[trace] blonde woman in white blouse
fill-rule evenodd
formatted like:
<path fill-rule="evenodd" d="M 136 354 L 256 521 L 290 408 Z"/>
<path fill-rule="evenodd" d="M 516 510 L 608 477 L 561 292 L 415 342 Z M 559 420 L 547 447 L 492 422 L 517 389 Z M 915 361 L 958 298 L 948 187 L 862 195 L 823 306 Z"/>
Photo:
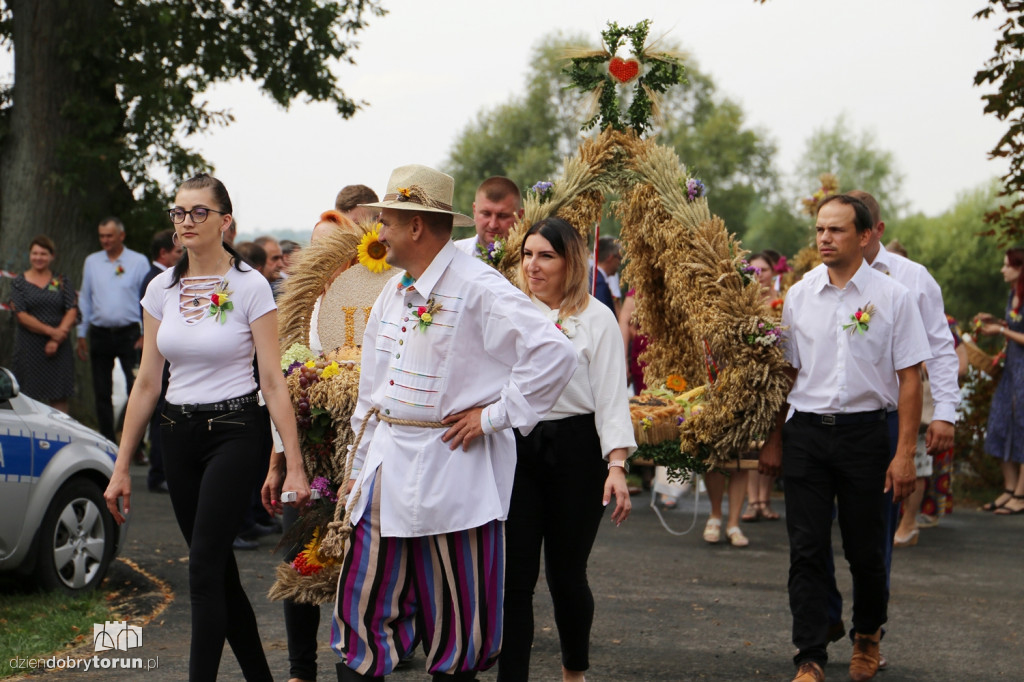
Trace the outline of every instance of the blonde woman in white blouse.
<path fill-rule="evenodd" d="M 518 459 L 506 532 L 506 567 L 504 633 L 497 680 L 511 682 L 528 679 L 533 630 L 532 596 L 538 577 L 543 545 L 547 582 L 552 596 L 561 647 L 563 680 L 584 680 L 595 603 L 586 579 L 586 566 L 605 507 L 615 501 L 610 520 L 619 525 L 629 516 L 631 505 L 625 478 L 626 460 L 636 448 L 629 412 L 623 342 L 614 313 L 588 293 L 586 244 L 574 228 L 560 218 L 549 218 L 531 226 L 523 243 L 520 286 L 551 321 L 571 340 L 578 354 L 575 372 L 550 413 L 529 434 L 516 433 Z"/>
<path fill-rule="evenodd" d="M 161 414 L 161 433 L 165 470 L 174 513 L 188 545 L 192 631 L 189 670 L 190 680 L 215 680 L 226 638 L 232 647 L 246 680 L 272 680 L 251 605 L 241 585 L 232 547 L 253 489 L 267 474 L 259 453 L 266 447 L 267 412 L 260 408 L 252 364 L 254 353 L 259 362 L 262 394 L 285 445 L 286 472 L 270 473 L 278 504 L 282 488 L 298 493 L 294 505 L 304 504 L 310 495 L 298 446 L 294 415 L 280 369 L 276 308 L 269 285 L 260 273 L 249 268 L 222 239 L 233 223 L 231 202 L 223 183 L 204 173 L 181 184 L 169 215 L 186 254 L 175 268 L 153 278 L 143 299 L 144 345 L 139 373 L 130 396 L 115 469 L 104 498 L 117 523 L 123 523 L 131 510 L 130 461 L 158 400 L 165 358 L 171 368 L 165 408 Z"/>

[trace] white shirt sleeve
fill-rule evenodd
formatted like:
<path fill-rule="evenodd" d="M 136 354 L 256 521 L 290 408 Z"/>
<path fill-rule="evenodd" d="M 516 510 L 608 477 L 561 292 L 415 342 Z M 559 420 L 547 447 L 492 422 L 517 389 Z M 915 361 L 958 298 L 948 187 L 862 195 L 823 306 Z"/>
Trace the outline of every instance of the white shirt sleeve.
<path fill-rule="evenodd" d="M 927 362 L 927 366 L 935 408 L 933 419 L 955 423 L 957 410 L 960 402 L 960 391 L 958 379 L 959 365 L 954 342 L 945 314 L 941 290 L 935 279 L 923 268 L 916 293 L 918 305 L 927 336 L 931 357 Z"/>
<path fill-rule="evenodd" d="M 595 403 L 595 421 L 601 444 L 602 456 L 607 460 L 610 452 L 618 448 L 626 448 L 628 457 L 637 449 L 629 409 L 626 376 L 625 354 L 621 333 L 614 316 L 608 308 L 592 297 L 584 320 L 590 327 L 592 346 L 589 350 L 589 377 Z"/>

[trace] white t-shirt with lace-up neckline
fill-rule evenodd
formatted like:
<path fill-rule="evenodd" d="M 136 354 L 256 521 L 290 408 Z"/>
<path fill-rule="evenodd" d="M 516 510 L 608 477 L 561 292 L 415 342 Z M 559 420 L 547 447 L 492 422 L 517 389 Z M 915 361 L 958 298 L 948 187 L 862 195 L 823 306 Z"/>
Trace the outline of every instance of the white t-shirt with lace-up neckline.
<path fill-rule="evenodd" d="M 260 273 L 243 264 L 244 271 L 232 267 L 222 276 L 182 278 L 177 285 L 172 286 L 173 270 L 169 269 L 152 280 L 141 303 L 143 308 L 161 323 L 157 336 L 157 347 L 170 364 L 170 379 L 166 399 L 171 404 L 213 403 L 248 394 L 257 389 L 252 366 L 254 346 L 250 324 L 276 308 L 270 285 Z M 211 312 L 212 295 L 227 295 L 232 309 Z"/>

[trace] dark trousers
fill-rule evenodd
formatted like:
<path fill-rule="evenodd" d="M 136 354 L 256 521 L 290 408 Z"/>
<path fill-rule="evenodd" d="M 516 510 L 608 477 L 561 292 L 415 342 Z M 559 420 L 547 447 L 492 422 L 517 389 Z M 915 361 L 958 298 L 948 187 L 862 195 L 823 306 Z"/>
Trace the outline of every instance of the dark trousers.
<path fill-rule="evenodd" d="M 553 421 L 543 421 L 525 438 L 516 430 L 518 459 L 509 515 L 506 525 L 506 562 L 504 628 L 501 654 L 498 660 L 498 681 L 515 682 L 528 679 L 534 628 L 533 595 L 539 575 L 541 552 L 543 546 L 546 577 L 553 602 L 562 655 L 562 663 L 567 669 L 581 671 L 589 668 L 589 640 L 594 611 L 593 597 L 587 581 L 586 567 L 604 510 L 602 500 L 607 471 L 592 413 Z"/>
<path fill-rule="evenodd" d="M 161 393 L 156 406 L 150 420 L 149 433 L 150 450 L 149 454 L 150 466 L 147 477 L 148 488 L 152 490 L 161 484 L 167 482 L 163 467 L 162 440 L 160 436 L 160 425 L 163 419 L 162 414 L 166 406 L 165 398 L 169 380 L 169 365 L 165 360 L 162 375 Z"/>
<path fill-rule="evenodd" d="M 883 507 L 886 523 L 885 543 L 884 547 L 886 574 L 886 594 L 887 602 L 890 591 L 892 555 L 893 551 L 894 535 L 899 521 L 900 505 L 893 503 L 894 491 L 890 489 L 884 496 Z M 830 624 L 837 624 L 842 623 L 842 597 L 835 582 L 835 574 L 834 559 L 830 547 L 829 560 L 829 572 L 832 577 L 828 606 L 829 620 Z M 894 457 L 898 442 L 899 427 L 897 410 L 887 414 L 887 425 L 889 437 L 889 451 L 890 463 Z M 849 636 L 853 638 L 854 633 L 852 629 Z"/>
<path fill-rule="evenodd" d="M 887 619 L 886 574 L 883 549 L 886 523 L 883 511 L 883 486 L 889 462 L 889 436 L 885 421 L 847 426 L 820 426 L 792 419 L 783 428 L 783 473 L 786 483 L 786 518 L 790 544 L 789 598 L 793 621 L 793 642 L 799 650 L 794 660 L 798 664 L 808 660 L 824 665 L 827 661 L 828 602 L 833 580 L 829 565 L 833 511 L 838 501 L 838 518 L 845 556 L 850 566 L 854 587 L 853 628 L 858 633 L 874 633 Z"/>
<path fill-rule="evenodd" d="M 134 381 L 134 370 L 138 353 L 134 346 L 140 336 L 139 325 L 129 325 L 124 327 L 110 328 L 90 326 L 88 332 L 88 340 L 95 405 L 100 434 L 115 442 L 114 419 L 112 401 L 112 392 L 113 388 L 112 375 L 115 359 L 119 359 L 126 381 L 126 391 L 130 395 Z"/>
<path fill-rule="evenodd" d="M 254 613 L 241 584 L 232 545 L 255 482 L 266 477 L 266 468 L 257 455 L 264 443 L 262 432 L 266 427 L 266 412 L 256 405 L 230 412 L 184 414 L 170 406 L 164 410 L 161 431 L 165 458 L 164 466 L 175 516 L 189 547 L 189 582 L 192 624 L 189 677 L 193 682 L 216 679 L 225 638 L 233 650 L 246 680 L 271 680 L 272 676 L 264 653 Z"/>
<path fill-rule="evenodd" d="M 314 681 L 317 677 L 317 638 L 321 612 L 319 605 L 298 602 L 285 598 L 283 605 L 290 668 L 288 677 Z M 298 512 L 292 506 L 284 506 L 282 522 L 285 535 L 298 519 Z M 303 548 L 301 541 L 297 541 L 285 553 L 284 561 L 289 564 Z"/>

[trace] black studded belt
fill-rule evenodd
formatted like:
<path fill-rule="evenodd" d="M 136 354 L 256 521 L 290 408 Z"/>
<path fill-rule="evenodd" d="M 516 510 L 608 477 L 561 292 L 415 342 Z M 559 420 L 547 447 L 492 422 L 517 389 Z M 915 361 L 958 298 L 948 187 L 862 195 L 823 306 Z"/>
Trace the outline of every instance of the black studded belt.
<path fill-rule="evenodd" d="M 249 394 L 214 403 L 196 404 L 185 404 L 179 405 L 168 403 L 166 408 L 187 415 L 192 413 L 225 412 L 235 411 L 258 404 L 258 392 L 255 391 Z"/>

